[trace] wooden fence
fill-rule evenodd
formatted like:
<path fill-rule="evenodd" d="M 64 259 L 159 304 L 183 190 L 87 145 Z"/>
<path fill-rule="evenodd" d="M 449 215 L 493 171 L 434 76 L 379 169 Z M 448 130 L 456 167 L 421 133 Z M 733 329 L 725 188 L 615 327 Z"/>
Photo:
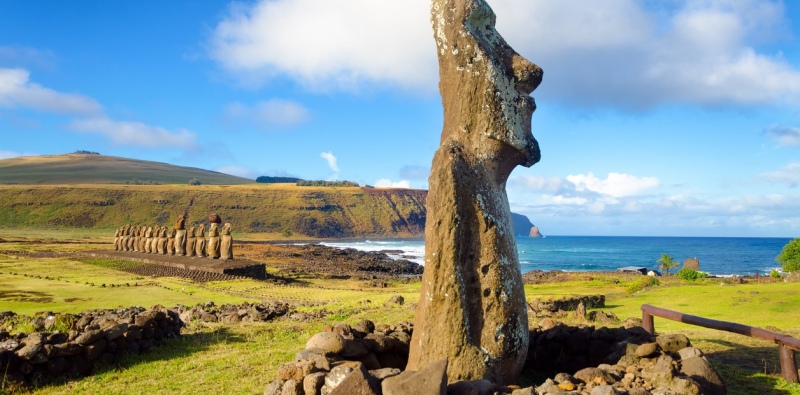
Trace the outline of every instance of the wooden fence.
<path fill-rule="evenodd" d="M 782 376 L 788 382 L 798 383 L 798 375 L 795 352 L 800 350 L 800 340 L 784 334 L 768 331 L 760 328 L 734 323 L 709 319 L 660 308 L 646 304 L 641 305 L 642 313 L 643 328 L 650 334 L 654 334 L 654 316 L 693 325 L 740 334 L 747 336 L 772 341 L 778 345 Z"/>

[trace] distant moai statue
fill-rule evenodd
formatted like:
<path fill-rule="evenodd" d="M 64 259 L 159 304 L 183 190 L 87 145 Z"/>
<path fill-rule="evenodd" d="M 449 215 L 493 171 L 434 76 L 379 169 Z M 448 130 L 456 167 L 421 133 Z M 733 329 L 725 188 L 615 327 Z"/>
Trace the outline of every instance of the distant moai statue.
<path fill-rule="evenodd" d="M 157 253 L 162 255 L 167 253 L 167 230 L 165 226 L 161 226 L 159 229 L 159 235 L 158 242 Z"/>
<path fill-rule="evenodd" d="M 118 245 L 120 237 L 121 230 L 118 228 L 115 230 L 114 241 L 113 243 L 115 251 L 116 250 L 118 250 Z"/>
<path fill-rule="evenodd" d="M 196 255 L 195 247 L 196 248 L 195 226 L 193 225 L 186 230 L 187 239 L 186 237 L 186 255 L 192 257 Z"/>
<path fill-rule="evenodd" d="M 151 245 L 151 253 L 153 254 L 157 254 L 158 252 L 158 245 L 160 237 L 160 227 L 156 225 L 156 226 L 153 227 Z"/>
<path fill-rule="evenodd" d="M 123 234 L 120 241 L 120 250 L 123 251 L 128 251 L 128 241 L 130 237 L 130 228 L 131 226 L 132 225 L 128 224 L 123 227 Z"/>
<path fill-rule="evenodd" d="M 145 247 L 144 252 L 149 254 L 152 253 L 153 230 L 153 229 L 150 225 L 146 228 L 145 235 Z"/>
<path fill-rule="evenodd" d="M 175 237 L 177 230 L 173 228 L 171 228 L 167 230 L 167 242 L 166 251 L 168 255 L 175 255 Z"/>
<path fill-rule="evenodd" d="M 221 218 L 216 214 L 210 214 L 208 219 L 210 223 L 209 232 L 208 236 L 209 236 L 207 248 L 207 253 L 210 258 L 214 259 L 218 259 L 220 256 L 220 243 L 219 226 L 221 222 Z"/>
<path fill-rule="evenodd" d="M 206 248 L 205 229 L 206 229 L 204 224 L 200 224 L 198 228 L 196 228 L 195 233 L 195 251 L 197 257 L 206 257 Z"/>
<path fill-rule="evenodd" d="M 498 384 L 514 383 L 526 360 L 529 343 L 527 308 L 505 182 L 517 165 L 529 167 L 540 160 L 539 147 L 531 132 L 531 117 L 536 105 L 530 94 L 541 82 L 543 70 L 515 52 L 495 29 L 496 16 L 485 0 L 432 0 L 431 15 L 439 64 L 439 85 L 443 107 L 443 124 L 440 145 L 433 158 L 430 175 L 425 232 L 425 268 L 406 370 L 419 371 L 437 361 L 447 359 L 447 381 L 486 379 Z"/>
<path fill-rule="evenodd" d="M 139 230 L 138 242 L 137 243 L 139 252 L 144 253 L 146 250 L 145 243 L 146 245 L 146 228 L 145 226 L 141 226 Z"/>
<path fill-rule="evenodd" d="M 140 241 L 141 237 L 140 236 L 141 228 L 140 226 L 136 226 L 132 232 L 132 250 L 135 252 L 139 252 Z"/>
<path fill-rule="evenodd" d="M 233 246 L 233 242 L 231 234 L 231 223 L 225 223 L 221 231 L 221 236 L 220 259 L 227 260 L 233 260 L 233 254 L 232 250 Z"/>
<path fill-rule="evenodd" d="M 176 222 L 174 230 L 176 230 L 174 245 L 175 254 L 181 256 L 186 256 L 186 239 L 185 220 L 185 216 L 181 215 Z"/>
<path fill-rule="evenodd" d="M 683 268 L 686 268 L 698 271 L 700 270 L 700 263 L 698 258 L 694 257 L 694 258 L 686 258 L 683 264 Z"/>
<path fill-rule="evenodd" d="M 135 227 L 131 227 L 128 232 L 128 236 L 127 240 L 126 251 L 132 251 L 134 250 L 133 246 L 134 246 L 135 237 L 136 229 Z"/>

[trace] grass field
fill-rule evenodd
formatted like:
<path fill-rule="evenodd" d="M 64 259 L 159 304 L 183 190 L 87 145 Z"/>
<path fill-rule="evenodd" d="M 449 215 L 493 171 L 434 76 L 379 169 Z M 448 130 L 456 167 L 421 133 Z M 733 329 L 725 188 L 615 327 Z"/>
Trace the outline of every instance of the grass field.
<path fill-rule="evenodd" d="M 182 338 L 144 355 L 127 357 L 119 364 L 101 367 L 95 376 L 31 389 L 35 394 L 222 393 L 240 394 L 262 393 L 280 365 L 291 360 L 311 335 L 327 325 L 342 322 L 353 324 L 362 319 L 391 324 L 413 319 L 413 305 L 418 299 L 420 283 L 391 282 L 387 288 L 373 288 L 366 281 L 299 278 L 301 286 L 280 286 L 254 280 L 241 280 L 201 283 L 175 278 L 146 278 L 115 270 L 115 262 L 83 261 L 52 253 L 91 248 L 92 244 L 80 244 L 81 236 L 72 244 L 29 244 L 17 242 L 0 242 L 0 309 L 30 315 L 43 311 L 62 312 L 79 312 L 86 309 L 138 305 L 189 305 L 210 301 L 219 304 L 266 300 L 285 300 L 300 304 L 298 309 L 308 311 L 325 309 L 333 315 L 305 323 L 284 319 L 268 323 L 192 325 L 184 330 Z M 769 325 L 800 338 L 800 283 L 721 285 L 717 282 L 706 282 L 694 285 L 669 281 L 630 295 L 626 293 L 633 281 L 602 277 L 526 287 L 527 299 L 557 297 L 573 294 L 606 294 L 608 305 L 600 310 L 614 313 L 622 319 L 641 316 L 640 305 L 645 303 L 700 316 L 763 327 Z M 786 383 L 779 378 L 778 353 L 774 344 L 745 337 L 686 325 L 656 318 L 656 328 L 659 333 L 684 333 L 704 352 L 726 381 L 730 394 L 800 394 L 800 386 Z M 406 300 L 405 305 L 388 307 L 382 304 L 393 295 L 402 295 Z"/>

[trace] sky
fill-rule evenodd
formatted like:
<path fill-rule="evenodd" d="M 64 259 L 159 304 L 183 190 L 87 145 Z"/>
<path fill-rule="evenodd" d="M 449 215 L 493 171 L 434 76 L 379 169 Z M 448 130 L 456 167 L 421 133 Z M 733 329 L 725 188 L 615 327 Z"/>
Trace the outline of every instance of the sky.
<path fill-rule="evenodd" d="M 427 0 L 267 0 L 242 2 L 179 0 L 164 2 L 9 0 L 0 2 L 0 158 L 70 153 L 79 150 L 214 170 L 245 177 L 286 176 L 314 180 L 347 180 L 377 187 L 427 189 L 429 168 L 441 134 L 442 114 L 435 49 Z M 515 50 L 544 69 L 543 83 L 532 94 L 538 104 L 531 125 L 542 152 L 542 161 L 530 168 L 516 167 L 506 185 L 512 211 L 526 215 L 547 235 L 715 236 L 800 237 L 800 2 L 756 0 L 603 0 L 487 0 L 497 14 L 497 29 Z"/>

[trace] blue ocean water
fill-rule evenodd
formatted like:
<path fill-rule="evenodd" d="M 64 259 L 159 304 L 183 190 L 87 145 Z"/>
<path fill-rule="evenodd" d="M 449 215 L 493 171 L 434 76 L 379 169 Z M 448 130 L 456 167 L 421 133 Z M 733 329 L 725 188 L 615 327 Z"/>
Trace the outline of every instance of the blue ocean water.
<path fill-rule="evenodd" d="M 638 237 L 616 236 L 549 236 L 544 238 L 517 237 L 517 241 L 522 273 L 533 270 L 594 271 L 612 271 L 625 266 L 639 266 L 658 270 L 658 261 L 662 253 L 668 254 L 681 264 L 687 258 L 699 258 L 700 270 L 717 276 L 767 274 L 773 269 L 781 267 L 774 260 L 791 238 L 734 238 L 712 237 Z M 424 265 L 424 240 L 407 240 L 389 239 L 322 243 L 327 245 L 342 248 L 354 248 L 367 251 L 396 250 L 403 252 L 389 255 L 408 259 Z"/>

